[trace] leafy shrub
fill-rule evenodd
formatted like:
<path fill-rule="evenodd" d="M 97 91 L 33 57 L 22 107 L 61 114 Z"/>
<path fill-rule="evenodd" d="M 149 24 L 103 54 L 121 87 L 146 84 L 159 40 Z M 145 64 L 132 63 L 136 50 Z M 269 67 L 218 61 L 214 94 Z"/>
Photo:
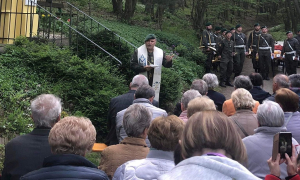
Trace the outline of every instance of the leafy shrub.
<path fill-rule="evenodd" d="M 192 52 L 188 54 L 186 58 L 187 58 L 187 60 L 195 62 L 197 65 L 204 66 L 205 60 L 206 60 L 206 56 L 200 49 L 196 48 L 192 51 Z"/>
<path fill-rule="evenodd" d="M 189 50 L 193 49 L 193 47 L 190 43 L 178 36 L 173 34 L 169 34 L 164 32 L 156 32 L 155 35 L 156 35 L 158 40 L 160 43 L 164 43 L 168 46 L 170 47 L 174 46 L 176 47 L 180 45 L 181 44 L 187 48 Z"/>
<path fill-rule="evenodd" d="M 4 160 L 5 148 L 3 144 L 0 144 L 0 170 L 2 173 Z"/>
<path fill-rule="evenodd" d="M 176 48 L 175 46 L 175 50 L 178 54 L 179 52 L 179 56 L 184 57 L 188 54 L 188 48 L 185 46 L 181 44 L 179 44 Z"/>

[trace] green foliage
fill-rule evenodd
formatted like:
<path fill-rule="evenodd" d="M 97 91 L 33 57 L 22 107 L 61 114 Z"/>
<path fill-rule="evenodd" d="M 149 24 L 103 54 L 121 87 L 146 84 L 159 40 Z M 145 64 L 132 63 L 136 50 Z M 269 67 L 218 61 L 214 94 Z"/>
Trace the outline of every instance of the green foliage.
<path fill-rule="evenodd" d="M 0 144 L 0 171 L 1 173 L 4 167 L 3 162 L 4 164 L 4 158 L 5 150 L 5 146 L 2 144 Z"/>
<path fill-rule="evenodd" d="M 269 29 L 269 32 L 273 37 L 275 41 L 282 41 L 286 39 L 287 38 L 286 36 L 286 32 L 284 28 L 284 25 L 282 24 Z"/>
<path fill-rule="evenodd" d="M 87 153 L 85 157 L 87 159 L 92 162 L 95 166 L 99 166 L 101 159 L 101 153 L 95 152 L 89 152 L 91 153 Z"/>
<path fill-rule="evenodd" d="M 185 46 L 181 44 L 179 44 L 176 48 L 175 46 L 175 50 L 178 54 L 179 52 L 179 56 L 184 57 L 188 54 L 188 48 Z"/>
<path fill-rule="evenodd" d="M 200 49 L 196 48 L 187 56 L 187 59 L 190 61 L 196 62 L 196 64 L 197 64 L 204 67 L 205 59 L 206 61 L 206 56 Z M 202 77 L 201 75 L 200 77 Z"/>

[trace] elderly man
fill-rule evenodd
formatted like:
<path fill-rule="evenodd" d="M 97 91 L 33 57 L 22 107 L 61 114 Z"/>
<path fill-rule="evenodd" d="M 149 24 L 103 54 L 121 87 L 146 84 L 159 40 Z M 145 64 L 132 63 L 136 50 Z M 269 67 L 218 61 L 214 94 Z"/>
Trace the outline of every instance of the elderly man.
<path fill-rule="evenodd" d="M 222 107 L 224 102 L 226 99 L 224 95 L 216 91 L 214 91 L 214 88 L 218 87 L 218 83 L 219 84 L 217 76 L 214 74 L 208 73 L 203 76 L 203 80 L 207 83 L 208 89 L 208 91 L 207 96 L 214 101 L 215 105 L 217 106 L 217 110 L 222 111 Z"/>
<path fill-rule="evenodd" d="M 188 103 L 192 100 L 197 97 L 201 97 L 201 94 L 196 90 L 189 90 L 187 91 L 183 94 L 183 95 L 181 99 L 181 108 L 182 112 L 179 117 L 182 120 L 186 123 L 188 119 L 187 114 Z"/>
<path fill-rule="evenodd" d="M 274 135 L 279 132 L 285 132 L 287 129 L 283 126 L 285 121 L 284 120 L 284 113 L 281 107 L 277 103 L 270 101 L 264 101 L 262 105 L 260 105 L 257 112 L 257 116 L 259 127 L 255 130 L 255 134 L 247 137 L 243 139 L 243 141 L 247 150 L 248 161 L 246 166 L 251 173 L 260 178 L 264 179 L 267 174 L 269 174 L 269 169 L 266 162 L 272 156 L 273 140 Z M 286 164 L 284 163 L 280 165 L 281 175 L 281 179 L 287 176 L 286 168 Z M 293 139 L 292 142 L 294 145 L 298 144 L 296 140 Z"/>
<path fill-rule="evenodd" d="M 273 95 L 272 95 L 266 99 L 274 102 L 275 102 L 275 99 L 276 91 L 281 88 L 289 88 L 289 79 L 286 75 L 282 74 L 277 74 L 273 79 L 273 83 L 272 87 L 273 91 Z"/>
<path fill-rule="evenodd" d="M 107 128 L 109 131 L 105 144 L 109 146 L 110 145 L 120 144 L 116 135 L 116 123 L 115 125 L 116 119 L 116 114 L 120 111 L 129 107 L 133 102 L 134 98 L 134 94 L 138 88 L 142 85 L 148 85 L 149 83 L 147 78 L 143 75 L 135 75 L 130 84 L 130 90 L 126 93 L 112 99 L 111 100 L 108 113 L 108 117 Z M 153 100 L 152 104 L 157 107 L 158 107 L 158 101 L 154 100 Z"/>
<path fill-rule="evenodd" d="M 167 116 L 167 114 L 165 110 L 158 108 L 152 105 L 153 100 L 155 95 L 155 91 L 154 90 L 151 86 L 147 85 L 143 85 L 137 89 L 135 93 L 135 99 L 133 102 L 133 104 L 140 104 L 148 108 L 152 113 L 152 119 L 153 119 L 160 116 Z M 124 138 L 128 136 L 123 126 L 123 118 L 125 117 L 124 114 L 126 111 L 126 109 L 123 110 L 117 113 L 116 120 L 116 131 L 119 142 L 121 142 Z M 146 142 L 149 147 L 150 147 L 150 143 L 147 137 Z"/>
<path fill-rule="evenodd" d="M 234 89 L 243 88 L 249 91 L 253 88 L 253 86 L 251 82 L 249 77 L 247 76 L 241 75 L 237 77 L 236 77 L 233 83 L 234 83 Z M 224 101 L 222 112 L 228 116 L 232 116 L 236 111 L 233 104 L 232 99 L 231 99 Z M 257 109 L 260 103 L 257 101 L 255 101 L 255 104 L 253 109 L 252 110 L 255 114 L 257 111 Z"/>
<path fill-rule="evenodd" d="M 162 65 L 167 68 L 172 67 L 172 60 L 173 56 L 165 55 L 165 54 L 162 49 L 159 48 L 155 46 L 156 44 L 156 37 L 154 34 L 150 34 L 146 36 L 145 41 L 144 39 L 145 44 L 141 46 L 135 51 L 133 55 L 130 63 L 131 69 L 137 73 L 137 74 L 140 73 L 148 77 L 150 86 L 152 86 L 155 90 L 155 100 L 159 101 L 159 95 L 161 79 L 161 75 Z"/>
<path fill-rule="evenodd" d="M 84 158 L 87 152 L 91 151 L 96 139 L 96 132 L 95 128 L 89 119 L 82 117 L 78 117 L 71 116 L 64 118 L 56 124 L 51 130 L 49 134 L 49 142 L 51 149 L 52 155 L 45 158 L 43 164 L 43 168 L 29 173 L 23 176 L 20 180 L 37 180 L 50 179 L 54 180 L 69 179 L 83 179 L 104 180 L 108 180 L 107 176 L 104 172 L 100 170 L 91 162 Z"/>
<path fill-rule="evenodd" d="M 134 103 L 134 104 L 128 107 L 123 114 L 124 114 L 124 118 L 122 118 L 122 123 L 125 131 L 128 136 L 123 139 L 119 144 L 111 146 L 105 148 L 101 155 L 101 161 L 99 167 L 99 169 L 103 170 L 111 180 L 117 168 L 121 165 L 128 161 L 138 159 L 145 159 L 149 151 L 149 150 L 145 142 L 152 118 L 152 114 L 150 110 L 143 105 L 138 103 Z"/>
<path fill-rule="evenodd" d="M 5 155 L 4 168 L 2 174 L 2 179 L 19 180 L 21 176 L 27 173 L 38 169 L 42 167 L 44 158 L 51 155 L 51 150 L 48 141 L 48 136 L 51 128 L 60 120 L 61 108 L 61 99 L 51 94 L 42 94 L 32 100 L 30 108 L 31 108 L 31 116 L 33 120 L 35 127 L 31 133 L 17 137 L 13 139 L 6 145 L 5 150 Z"/>
<path fill-rule="evenodd" d="M 289 78 L 290 86 L 290 90 L 291 90 L 295 93 L 300 97 L 300 74 L 295 74 L 291 75 L 287 78 Z M 299 104 L 298 110 L 300 113 L 300 98 L 299 101 L 298 106 Z"/>

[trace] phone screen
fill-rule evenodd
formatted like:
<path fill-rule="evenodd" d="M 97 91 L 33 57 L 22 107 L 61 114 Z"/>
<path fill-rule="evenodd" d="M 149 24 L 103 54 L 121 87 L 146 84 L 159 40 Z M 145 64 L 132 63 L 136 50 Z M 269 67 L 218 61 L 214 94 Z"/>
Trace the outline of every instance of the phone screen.
<path fill-rule="evenodd" d="M 277 156 L 278 152 L 282 156 L 280 157 L 285 159 L 285 154 L 286 152 L 289 156 L 290 158 L 292 155 L 292 134 L 289 132 L 281 132 L 274 135 L 273 144 L 273 146 L 272 159 L 275 160 Z"/>

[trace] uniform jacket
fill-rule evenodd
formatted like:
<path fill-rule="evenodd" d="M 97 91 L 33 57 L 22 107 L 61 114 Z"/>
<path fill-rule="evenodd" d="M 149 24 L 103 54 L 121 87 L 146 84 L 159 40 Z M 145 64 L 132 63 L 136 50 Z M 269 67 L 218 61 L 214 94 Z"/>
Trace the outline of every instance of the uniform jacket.
<path fill-rule="evenodd" d="M 254 133 L 254 128 L 255 130 L 258 126 L 257 115 L 250 110 L 243 109 L 241 110 L 237 110 L 235 114 L 229 117 L 229 119 L 231 119 L 235 125 L 236 128 L 241 137 L 242 138 L 246 137 L 242 130 L 240 128 L 235 122 L 235 121 L 239 123 L 239 124 L 245 131 L 248 135 L 253 135 Z"/>
<path fill-rule="evenodd" d="M 267 164 L 267 160 L 272 156 L 273 140 L 274 135 L 279 132 L 285 132 L 287 128 L 283 127 L 269 127 L 263 126 L 261 127 L 260 127 L 255 130 L 255 134 L 247 137 L 243 139 L 243 141 L 247 151 L 248 160 L 247 165 L 248 170 L 254 174 L 256 176 L 262 179 L 264 179 L 265 176 L 270 173 L 270 172 L 269 168 Z M 280 165 L 281 172 L 281 176 L 279 177 L 283 178 L 287 176 L 286 168 L 286 164 L 284 163 Z M 299 144 L 298 143 L 294 138 L 292 142 L 295 145 Z"/>
<path fill-rule="evenodd" d="M 265 33 L 266 34 L 262 33 L 259 37 L 258 46 L 261 47 L 270 47 L 273 54 L 274 50 L 274 40 L 272 36 L 272 35 Z M 267 51 L 270 51 L 268 48 Z M 258 50 L 261 51 L 261 49 Z"/>
<path fill-rule="evenodd" d="M 299 55 L 300 55 L 300 49 L 298 40 L 294 38 L 290 39 L 286 39 L 284 42 L 282 52 L 281 50 L 281 55 L 282 55 L 286 52 L 296 51 L 296 54 Z M 290 43 L 290 47 L 289 45 Z M 292 50 L 291 48 L 292 46 Z"/>
<path fill-rule="evenodd" d="M 248 40 L 248 46 L 249 48 L 253 47 L 251 48 L 256 49 L 257 47 L 258 41 L 258 37 L 261 33 L 261 31 L 256 32 L 254 29 L 250 34 Z M 253 38 L 253 42 L 252 40 Z"/>
<path fill-rule="evenodd" d="M 235 32 L 232 36 L 231 39 L 234 43 L 234 46 L 245 45 L 245 51 L 247 52 L 249 51 L 248 48 L 247 38 L 245 34 L 243 33 L 239 33 Z"/>
<path fill-rule="evenodd" d="M 17 137 L 11 140 L 5 147 L 5 155 L 4 168 L 2 172 L 2 180 L 10 179 L 11 180 L 19 180 L 19 178 L 27 173 L 37 169 L 41 168 L 43 164 L 44 158 L 51 155 L 51 149 L 48 142 L 48 136 L 51 128 L 35 128 L 31 133 Z"/>
<path fill-rule="evenodd" d="M 226 157 L 212 156 L 195 156 L 190 158 L 189 158 L 182 161 L 178 164 L 169 172 L 159 177 L 158 180 L 197 180 L 201 179 L 206 180 L 234 180 L 232 179 L 239 180 L 260 180 L 249 172 L 244 166 L 233 160 Z"/>
<path fill-rule="evenodd" d="M 222 111 L 222 107 L 224 102 L 225 102 L 226 99 L 224 95 L 216 91 L 212 90 L 208 90 L 207 96 L 212 100 L 213 100 L 216 106 L 218 111 Z"/>
<path fill-rule="evenodd" d="M 131 160 L 139 159 L 143 159 L 146 158 L 147 154 L 149 153 L 149 149 L 146 144 L 144 139 L 141 138 L 127 137 L 119 144 L 117 145 L 110 146 L 104 149 L 101 154 L 101 163 L 100 161 L 99 169 L 103 170 L 108 176 L 111 180 L 117 168 L 123 164 Z"/>
<path fill-rule="evenodd" d="M 299 132 L 300 126 L 300 112 L 297 111 L 293 113 L 291 112 L 286 112 L 284 113 L 285 121 L 285 125 L 287 123 L 286 128 L 287 128 L 287 131 L 292 133 L 293 138 L 295 138 L 297 142 L 300 142 L 300 130 Z M 291 117 L 289 121 L 287 120 L 289 119 L 290 115 Z M 286 122 L 288 121 L 289 122 L 288 123 Z"/>
<path fill-rule="evenodd" d="M 72 154 L 64 154 L 60 155 L 53 155 L 46 158 L 45 159 L 43 164 L 43 168 L 29 173 L 23 176 L 20 180 L 41 180 L 46 179 L 57 180 L 66 179 L 83 180 L 81 179 L 90 180 L 108 180 L 107 175 L 102 171 L 98 169 L 94 164 L 83 157 L 78 155 Z"/>
<path fill-rule="evenodd" d="M 188 120 L 187 114 L 187 110 L 186 110 L 182 112 L 181 112 L 180 116 L 178 117 L 186 123 Z"/>
<path fill-rule="evenodd" d="M 271 96 L 271 94 L 270 93 L 265 91 L 259 86 L 254 86 L 253 89 L 252 89 L 249 91 L 251 94 L 254 100 L 259 101 L 259 102 L 261 105 L 263 101 L 267 98 Z"/>
<path fill-rule="evenodd" d="M 297 36 L 295 37 L 298 41 L 300 45 L 300 35 L 297 35 Z"/>
<path fill-rule="evenodd" d="M 226 37 L 224 40 L 223 39 L 219 45 L 218 50 L 218 54 L 222 56 L 223 57 L 231 57 L 233 58 L 232 52 L 234 51 L 234 47 L 233 42 L 232 40 L 228 40 Z"/>
<path fill-rule="evenodd" d="M 116 171 L 114 175 L 113 180 L 139 180 L 143 179 L 148 180 L 156 180 L 159 176 L 164 174 L 171 170 L 175 165 L 174 163 L 173 152 L 162 151 L 160 150 L 151 149 L 149 153 L 146 158 L 146 159 L 137 160 L 133 160 L 126 163 L 120 166 Z"/>
<path fill-rule="evenodd" d="M 129 90 L 128 92 L 124 94 L 111 99 L 109 107 L 108 116 L 107 128 L 109 131 L 107 138 L 106 136 L 106 140 L 105 144 L 108 145 L 112 145 L 119 144 L 119 142 L 116 133 L 116 114 L 120 111 L 127 108 L 131 105 L 132 105 L 134 99 L 134 95 L 136 90 Z M 155 106 L 158 107 L 158 103 L 155 99 L 153 102 L 154 107 Z"/>
<path fill-rule="evenodd" d="M 142 105 L 148 108 L 152 113 L 152 120 L 156 118 L 157 117 L 163 116 L 167 116 L 167 114 L 165 110 L 158 108 L 152 105 L 150 101 L 147 99 L 144 98 L 134 99 L 133 103 L 137 103 Z M 117 113 L 116 122 L 116 130 L 117 136 L 120 143 L 126 136 L 127 138 L 127 135 L 124 128 L 123 127 L 123 117 L 127 109 L 125 109 Z M 146 144 L 150 147 L 150 143 L 148 139 L 148 137 L 146 140 Z"/>
<path fill-rule="evenodd" d="M 232 101 L 232 99 L 228 99 L 230 100 L 227 100 L 223 103 L 223 107 L 222 112 L 228 116 L 233 116 L 231 115 L 235 114 L 236 110 L 235 111 L 234 105 Z M 255 101 L 255 105 L 252 111 L 256 114 L 257 112 L 258 106 L 261 104 L 257 101 Z"/>
<path fill-rule="evenodd" d="M 202 41 L 203 47 L 204 45 L 206 50 L 208 47 L 209 46 L 211 46 L 210 43 L 214 43 L 216 46 L 216 41 L 214 35 L 214 33 L 210 30 L 205 29 L 204 31 L 203 29 L 202 37 Z"/>

